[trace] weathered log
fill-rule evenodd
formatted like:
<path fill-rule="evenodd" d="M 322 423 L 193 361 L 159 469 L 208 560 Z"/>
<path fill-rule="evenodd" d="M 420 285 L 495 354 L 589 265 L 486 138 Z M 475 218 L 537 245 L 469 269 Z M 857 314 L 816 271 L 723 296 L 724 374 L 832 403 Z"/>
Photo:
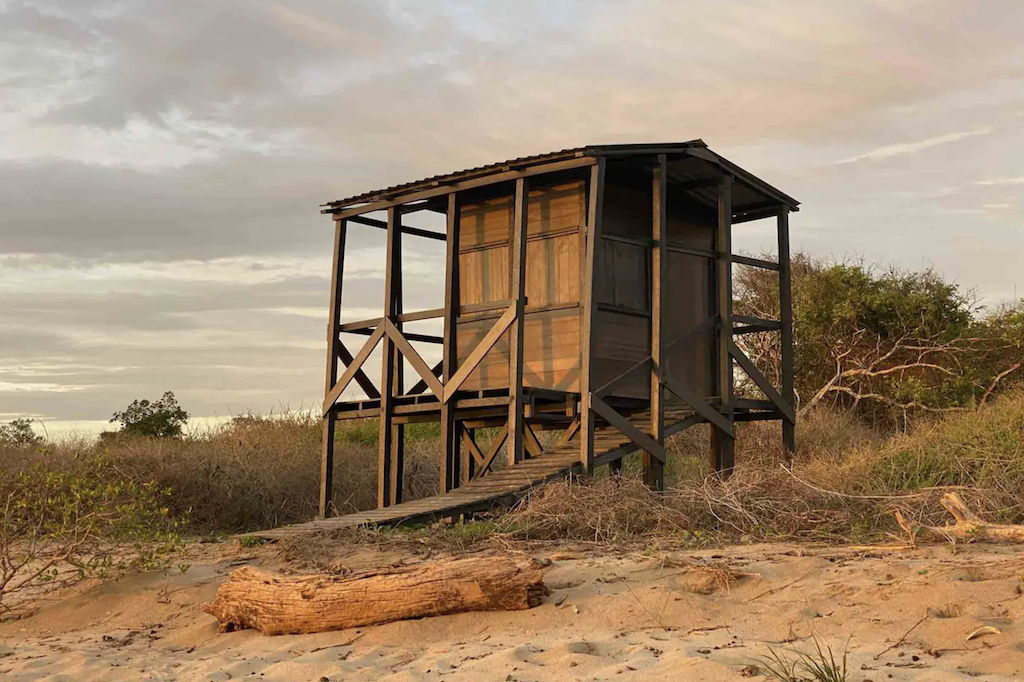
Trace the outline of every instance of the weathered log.
<path fill-rule="evenodd" d="M 279 576 L 251 567 L 237 568 L 219 589 L 213 602 L 200 607 L 216 618 L 221 632 L 252 627 L 267 635 L 319 632 L 385 623 L 393 621 L 473 611 L 522 610 L 538 606 L 546 593 L 541 566 L 535 563 L 517 563 L 507 558 L 492 557 L 454 560 L 406 567 L 385 569 L 349 576 L 319 575 Z"/>
<path fill-rule="evenodd" d="M 987 523 L 970 510 L 955 493 L 950 492 L 944 494 L 939 503 L 954 517 L 955 523 L 947 526 L 924 526 L 912 525 L 900 512 L 896 511 L 897 520 L 900 526 L 913 537 L 923 534 L 946 540 L 985 540 L 1015 542 L 1024 541 L 1024 526 L 1016 525 Z"/>

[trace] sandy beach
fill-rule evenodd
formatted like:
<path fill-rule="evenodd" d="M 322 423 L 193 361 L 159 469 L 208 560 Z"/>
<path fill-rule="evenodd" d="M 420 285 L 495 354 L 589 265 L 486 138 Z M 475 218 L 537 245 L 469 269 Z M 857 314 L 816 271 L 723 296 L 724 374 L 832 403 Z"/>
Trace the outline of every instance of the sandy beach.
<path fill-rule="evenodd" d="M 1019 634 L 1024 601 L 1020 594 L 1024 563 L 1015 549 L 991 546 L 906 548 L 840 548 L 770 545 L 689 552 L 611 556 L 579 548 L 537 552 L 536 557 L 554 559 L 545 579 L 552 593 L 541 607 L 522 612 L 462 614 L 353 630 L 308 635 L 268 637 L 252 631 L 219 634 L 213 618 L 198 611 L 231 569 L 246 562 L 273 570 L 288 570 L 272 548 L 210 547 L 184 576 L 136 575 L 114 582 L 86 585 L 41 605 L 35 615 L 0 626 L 0 677 L 10 681 L 222 680 L 467 680 L 725 680 L 764 677 L 760 658 L 773 649 L 812 649 L 815 637 L 839 653 L 848 646 L 850 680 L 1012 680 L 1024 675 L 1024 645 Z M 354 549 L 344 560 L 345 569 L 358 570 L 401 560 L 392 553 Z M 986 624 L 999 630 L 965 642 L 966 636 Z"/>

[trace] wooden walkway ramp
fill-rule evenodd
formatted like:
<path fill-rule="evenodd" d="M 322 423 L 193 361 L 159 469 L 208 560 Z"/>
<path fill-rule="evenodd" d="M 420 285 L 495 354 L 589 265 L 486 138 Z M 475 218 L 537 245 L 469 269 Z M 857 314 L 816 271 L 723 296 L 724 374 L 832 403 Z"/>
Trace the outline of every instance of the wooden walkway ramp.
<path fill-rule="evenodd" d="M 305 523 L 242 534 L 236 537 L 256 537 L 273 540 L 296 535 L 360 526 L 386 526 L 410 523 L 432 522 L 448 517 L 488 510 L 499 504 L 511 504 L 519 498 L 553 480 L 581 472 L 579 438 L 575 438 L 538 456 L 487 474 L 447 494 L 428 497 L 387 507 L 316 520 Z M 595 428 L 595 461 L 610 455 L 619 456 L 637 449 L 630 439 L 613 427 L 606 425 Z M 649 429 L 650 413 L 646 410 L 630 416 L 630 421 L 643 431 Z M 668 423 L 684 419 L 693 413 L 670 409 L 665 411 Z"/>

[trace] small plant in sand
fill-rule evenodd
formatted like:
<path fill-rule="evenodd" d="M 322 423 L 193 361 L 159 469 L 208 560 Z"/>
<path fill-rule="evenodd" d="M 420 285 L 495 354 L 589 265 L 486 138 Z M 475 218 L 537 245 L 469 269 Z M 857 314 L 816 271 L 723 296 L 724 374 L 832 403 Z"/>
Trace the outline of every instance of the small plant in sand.
<path fill-rule="evenodd" d="M 87 577 L 102 577 L 130 570 L 170 569 L 182 540 L 177 532 L 181 521 L 171 519 L 165 504 L 169 491 L 148 483 L 138 483 L 121 475 L 103 458 L 92 457 L 78 463 L 73 469 L 54 470 L 41 464 L 17 473 L 0 471 L 0 618 L 10 615 L 26 597 L 39 595 Z"/>
<path fill-rule="evenodd" d="M 845 647 L 838 662 L 832 648 L 814 637 L 814 651 L 808 652 L 796 650 L 778 650 L 768 647 L 769 654 L 758 659 L 758 663 L 764 670 L 766 677 L 784 682 L 844 682 L 848 680 L 847 651 Z"/>

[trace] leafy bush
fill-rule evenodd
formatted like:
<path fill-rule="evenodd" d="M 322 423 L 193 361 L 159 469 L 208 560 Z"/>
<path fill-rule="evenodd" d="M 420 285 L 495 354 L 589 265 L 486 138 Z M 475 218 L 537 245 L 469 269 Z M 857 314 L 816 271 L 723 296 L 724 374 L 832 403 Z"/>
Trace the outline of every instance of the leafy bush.
<path fill-rule="evenodd" d="M 881 425 L 905 425 L 911 415 L 969 409 L 987 401 L 994 392 L 1019 380 L 1024 366 L 1024 310 L 1021 305 L 1007 306 L 987 314 L 965 293 L 933 271 L 880 270 L 857 263 L 830 263 L 799 253 L 792 257 L 795 389 L 803 410 L 821 403 L 855 410 L 859 415 Z M 777 274 L 765 270 L 743 267 L 737 270 L 735 313 L 777 319 L 779 312 Z M 780 353 L 776 335 L 760 333 L 740 337 L 737 342 L 767 376 L 778 382 Z M 741 390 L 754 390 L 750 385 L 740 384 Z"/>
<path fill-rule="evenodd" d="M 115 412 L 110 422 L 119 422 L 121 426 L 120 433 L 124 435 L 163 438 L 176 438 L 182 435 L 183 428 L 190 415 L 181 408 L 172 392 L 165 392 L 161 399 L 154 402 L 147 400 L 135 400 L 123 411 Z"/>
<path fill-rule="evenodd" d="M 0 424 L 0 445 L 8 447 L 24 449 L 39 445 L 43 441 L 42 437 L 35 434 L 32 428 L 32 419 L 22 418 L 11 421 L 5 425 Z"/>
<path fill-rule="evenodd" d="M 171 519 L 166 503 L 171 492 L 150 483 L 139 483 L 123 477 L 104 458 L 92 456 L 75 463 L 74 467 L 56 470 L 41 463 L 18 473 L 0 472 L 0 618 L 17 606 L 11 600 L 20 593 L 46 591 L 85 577 L 100 577 L 128 570 L 144 570 L 169 567 L 180 540 L 178 532 L 185 519 Z"/>

